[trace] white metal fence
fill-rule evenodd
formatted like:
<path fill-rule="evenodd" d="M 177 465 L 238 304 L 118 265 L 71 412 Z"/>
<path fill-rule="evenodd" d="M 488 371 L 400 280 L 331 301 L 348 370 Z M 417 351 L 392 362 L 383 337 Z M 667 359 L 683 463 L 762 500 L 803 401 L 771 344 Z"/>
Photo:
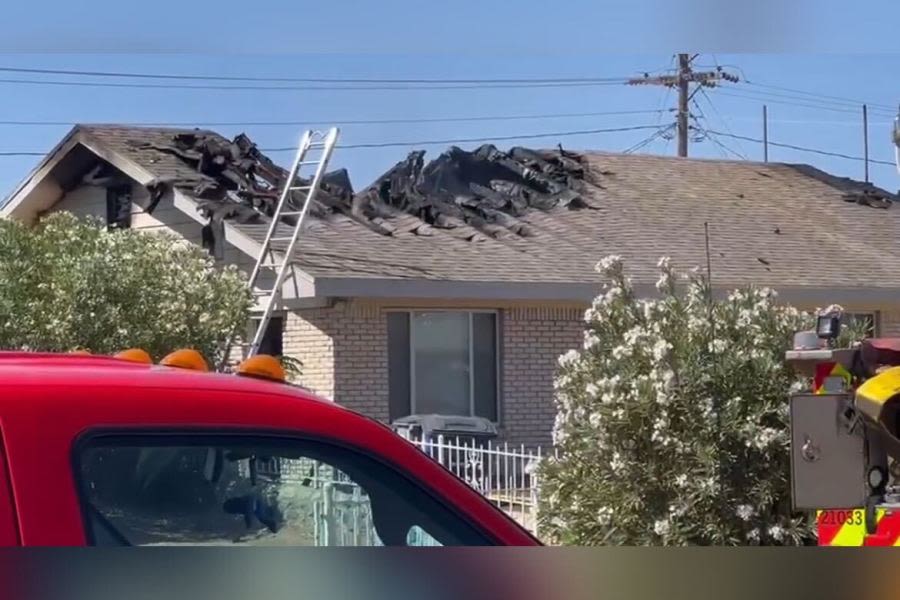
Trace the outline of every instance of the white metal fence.
<path fill-rule="evenodd" d="M 539 485 L 536 470 L 542 455 L 540 447 L 535 450 L 487 441 L 438 436 L 433 439 L 406 439 L 494 503 L 530 531 L 535 534 Z M 259 476 L 277 476 L 285 489 L 291 489 L 291 484 L 301 485 L 307 495 L 302 502 L 307 506 L 312 503 L 310 531 L 316 546 L 336 546 L 381 545 L 372 523 L 370 502 L 364 490 L 339 470 L 314 460 L 301 458 L 288 460 L 278 459 L 257 462 Z M 414 528 L 409 535 L 406 543 L 415 546 L 438 545 L 426 532 Z"/>
<path fill-rule="evenodd" d="M 438 435 L 432 440 L 406 438 L 412 443 L 497 505 L 531 532 L 536 533 L 537 506 L 539 490 L 537 467 L 543 455 L 540 446 L 535 450 L 528 449 L 523 445 L 511 447 L 508 443 L 496 444 L 490 440 L 482 441 Z"/>

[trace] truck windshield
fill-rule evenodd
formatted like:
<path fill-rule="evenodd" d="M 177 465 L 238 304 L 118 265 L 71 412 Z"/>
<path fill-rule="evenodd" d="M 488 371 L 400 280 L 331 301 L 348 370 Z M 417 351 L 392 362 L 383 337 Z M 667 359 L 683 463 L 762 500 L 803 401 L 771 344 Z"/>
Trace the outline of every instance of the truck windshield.
<path fill-rule="evenodd" d="M 235 438 L 231 436 L 203 439 L 196 436 L 97 436 L 80 447 L 76 466 L 87 519 L 88 539 L 96 545 L 285 545 L 289 546 L 484 545 L 491 543 L 477 529 L 399 473 L 377 461 L 352 450 L 312 441 Z"/>

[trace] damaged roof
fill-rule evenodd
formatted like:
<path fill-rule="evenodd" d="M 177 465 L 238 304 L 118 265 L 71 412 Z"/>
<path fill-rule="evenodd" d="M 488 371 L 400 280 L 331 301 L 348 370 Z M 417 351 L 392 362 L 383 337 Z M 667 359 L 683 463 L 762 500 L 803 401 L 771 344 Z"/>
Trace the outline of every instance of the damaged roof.
<path fill-rule="evenodd" d="M 709 224 L 712 275 L 717 286 L 761 284 L 784 288 L 900 288 L 900 254 L 895 249 L 900 229 L 900 207 L 892 206 L 897 197 L 872 185 L 833 176 L 806 165 L 548 150 L 513 149 L 507 153 L 487 145 L 472 153 L 452 148 L 429 163 L 421 152 L 412 153 L 373 184 L 359 191 L 351 190 L 346 173 L 331 173 L 319 206 L 315 207 L 298 245 L 296 263 L 315 280 L 429 281 L 524 284 L 584 284 L 587 291 L 600 280 L 593 266 L 606 254 L 622 255 L 636 283 L 655 283 L 657 259 L 665 254 L 680 269 L 706 265 L 704 222 Z M 236 229 L 261 243 L 266 231 L 266 203 L 272 194 L 272 164 L 245 137 L 232 141 L 208 131 L 82 125 L 82 134 L 153 175 L 149 187 L 170 185 L 191 196 L 214 218 L 216 214 Z M 230 157 L 217 167 L 199 169 L 197 139 Z M 254 183 L 243 186 L 227 173 L 207 174 L 233 165 Z"/>

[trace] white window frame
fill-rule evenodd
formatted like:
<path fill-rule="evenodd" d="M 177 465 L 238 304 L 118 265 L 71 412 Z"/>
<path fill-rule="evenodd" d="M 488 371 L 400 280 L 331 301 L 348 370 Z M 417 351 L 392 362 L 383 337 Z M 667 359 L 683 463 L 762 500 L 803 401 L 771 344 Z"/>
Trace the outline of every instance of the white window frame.
<path fill-rule="evenodd" d="M 418 414 L 416 408 L 415 350 L 415 314 L 420 313 L 445 312 L 460 313 L 468 315 L 469 367 L 469 414 L 457 416 L 475 416 L 475 394 L 473 358 L 474 352 L 473 327 L 473 314 L 494 314 L 495 363 L 494 368 L 496 389 L 495 394 L 495 408 L 496 418 L 492 423 L 499 424 L 501 417 L 501 350 L 500 311 L 496 309 L 476 309 L 420 308 L 411 309 L 395 309 L 390 312 L 403 312 L 409 314 L 410 388 L 410 408 L 411 414 Z"/>

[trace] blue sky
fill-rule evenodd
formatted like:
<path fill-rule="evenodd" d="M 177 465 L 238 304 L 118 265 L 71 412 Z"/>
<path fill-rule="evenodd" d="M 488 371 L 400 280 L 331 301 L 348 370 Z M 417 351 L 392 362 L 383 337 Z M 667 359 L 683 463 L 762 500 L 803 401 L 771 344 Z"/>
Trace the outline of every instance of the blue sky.
<path fill-rule="evenodd" d="M 120 4 L 99 0 L 88 12 L 71 3 L 53 6 L 54 22 L 44 24 L 34 36 L 33 11 L 22 2 L 10 7 L 2 49 L 52 50 L 38 54 L 0 53 L 0 67 L 12 67 L 268 77 L 377 78 L 624 78 L 671 67 L 673 53 L 659 42 L 626 44 L 628 26 L 650 22 L 649 30 L 666 31 L 659 18 L 666 5 L 630 3 L 611 11 L 601 3 L 574 1 L 557 10 L 532 0 L 515 3 L 481 2 L 475 12 L 460 10 L 465 2 L 453 5 L 387 0 L 383 2 L 269 3 L 255 11 L 247 5 L 214 13 L 198 3 L 164 1 L 127 7 L 128 14 L 99 17 Z M 616 85 L 519 89 L 393 90 L 246 90 L 93 88 L 0 82 L 0 121 L 123 122 L 189 122 L 326 121 L 343 127 L 343 144 L 483 138 L 666 124 L 674 115 L 653 113 L 404 124 L 346 124 L 347 120 L 547 115 L 654 110 L 674 107 L 675 95 L 660 88 Z M 857 103 L 821 97 L 827 95 L 870 103 L 870 157 L 893 163 L 891 124 L 900 97 L 900 55 L 872 45 L 860 23 L 855 50 L 871 48 L 872 54 L 842 54 L 846 46 L 828 54 L 732 54 L 730 48 L 752 46 L 792 49 L 786 25 L 776 18 L 768 29 L 756 22 L 753 41 L 747 34 L 751 16 L 743 15 L 744 20 L 714 36 L 696 37 L 701 65 L 725 65 L 752 84 L 742 82 L 696 96 L 700 126 L 726 134 L 762 138 L 761 104 L 769 104 L 769 138 L 773 141 L 862 157 L 861 107 Z M 348 167 L 356 187 L 362 187 L 416 146 L 338 150 L 332 165 Z M 620 151 L 645 139 L 653 130 L 501 141 L 501 147 L 512 144 Z M 68 125 L 0 125 L 0 152 L 47 151 L 66 133 Z M 304 125 L 257 125 L 213 127 L 229 137 L 244 130 L 263 148 L 293 146 Z M 809 163 L 839 175 L 863 178 L 862 162 L 770 147 L 770 160 Z M 762 158 L 761 144 L 719 135 L 691 145 L 693 156 Z M 0 195 L 4 195 L 39 161 L 37 156 L 0 156 Z M 870 165 L 872 180 L 890 190 L 900 189 L 900 176 L 892 165 Z M 1 80 L 105 81 L 96 78 L 0 73 Z M 879 22 L 894 21 L 895 3 L 880 0 L 865 14 Z M 673 155 L 676 145 L 661 138 L 641 151 Z M 819 14 L 819 34 L 840 26 L 840 15 Z M 822 51 L 821 39 L 809 37 L 807 46 Z M 442 145 L 423 146 L 434 157 Z M 287 163 L 291 153 L 277 153 L 274 158 Z M 803 90 L 808 95 L 759 85 Z M 712 17 L 731 22 L 728 14 Z M 677 32 L 690 33 L 686 24 Z"/>

